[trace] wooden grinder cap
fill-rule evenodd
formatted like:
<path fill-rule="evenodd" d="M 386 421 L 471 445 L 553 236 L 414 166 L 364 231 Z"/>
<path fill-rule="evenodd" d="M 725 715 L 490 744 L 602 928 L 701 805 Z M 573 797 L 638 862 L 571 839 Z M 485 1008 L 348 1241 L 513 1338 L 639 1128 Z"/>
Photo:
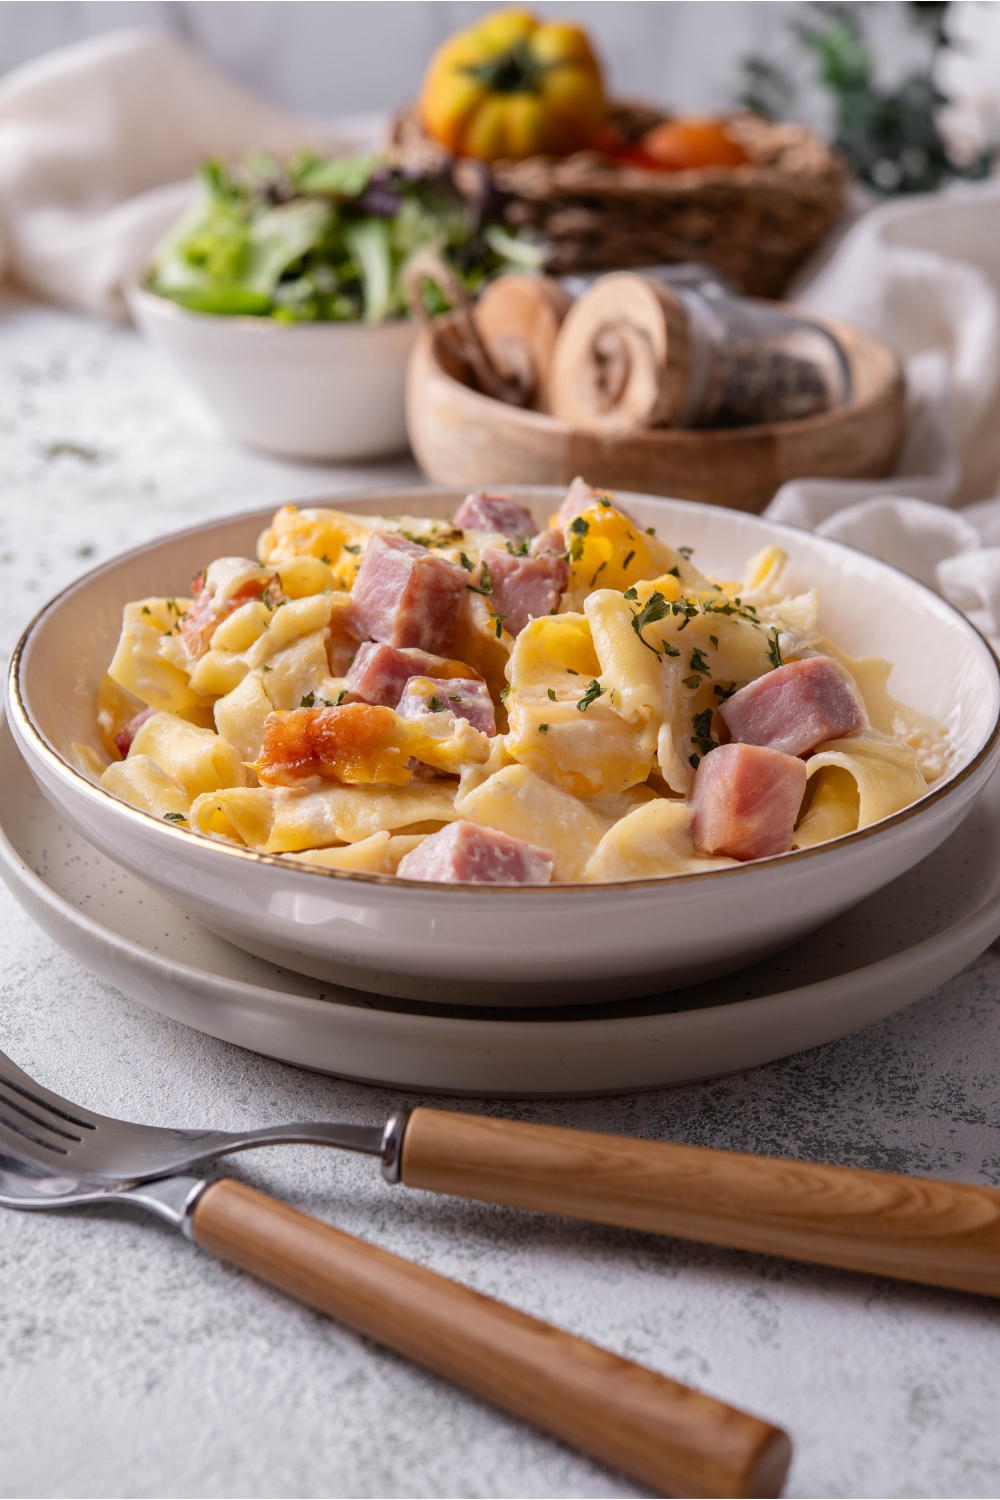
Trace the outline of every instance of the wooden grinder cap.
<path fill-rule="evenodd" d="M 687 317 L 680 301 L 667 287 L 633 273 L 621 272 L 601 277 L 577 301 L 566 316 L 556 342 L 548 384 L 552 414 L 577 428 L 611 436 L 628 433 L 640 428 L 675 425 L 681 417 L 687 401 L 690 363 Z"/>

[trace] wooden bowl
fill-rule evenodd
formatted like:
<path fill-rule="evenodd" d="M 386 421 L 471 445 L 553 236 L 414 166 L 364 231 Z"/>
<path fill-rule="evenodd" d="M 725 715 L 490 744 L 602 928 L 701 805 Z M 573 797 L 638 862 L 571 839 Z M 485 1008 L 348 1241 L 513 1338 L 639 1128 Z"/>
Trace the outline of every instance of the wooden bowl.
<path fill-rule="evenodd" d="M 890 473 L 902 436 L 905 387 L 900 361 L 889 347 L 859 329 L 831 322 L 851 362 L 854 396 L 850 404 L 803 420 L 719 430 L 654 428 L 612 439 L 577 430 L 551 416 L 494 401 L 463 384 L 449 355 L 449 318 L 421 331 L 410 358 L 407 380 L 407 428 L 412 449 L 430 482 L 475 488 L 498 484 L 567 484 L 579 473 L 596 486 L 648 492 L 760 513 L 785 481 L 805 477 L 878 478 Z"/>

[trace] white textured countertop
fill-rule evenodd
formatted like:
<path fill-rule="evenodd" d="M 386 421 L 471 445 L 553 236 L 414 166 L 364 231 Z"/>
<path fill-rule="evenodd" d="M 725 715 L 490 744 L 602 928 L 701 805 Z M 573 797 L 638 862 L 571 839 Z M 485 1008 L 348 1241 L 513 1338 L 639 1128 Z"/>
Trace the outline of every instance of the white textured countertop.
<path fill-rule="evenodd" d="M 641 1490 L 216 1261 L 149 1220 L 108 1212 L 0 1217 L 0 1494 L 103 1496 L 620 1496 Z M 797 1445 L 787 1495 L 990 1496 L 1000 1491 L 1000 1303 L 386 1188 L 373 1162 L 292 1146 L 236 1158 L 232 1172 L 335 1224 L 786 1426 Z M 414 476 L 410 463 L 332 471 L 274 463 L 234 450 L 134 333 L 7 301 L 0 322 L 0 631 L 5 652 L 42 601 L 78 573 L 126 546 L 216 514 Z M 897 1017 L 840 1042 L 734 1078 L 631 1098 L 494 1107 L 522 1118 L 723 1147 L 1000 1184 L 1000 957 L 992 949 L 960 977 Z M 380 1121 L 394 1101 L 383 1091 L 303 1073 L 200 1035 L 142 1009 L 65 956 L 0 888 L 0 1046 L 37 1079 L 98 1111 L 153 1123 L 233 1129 L 298 1118 Z"/>

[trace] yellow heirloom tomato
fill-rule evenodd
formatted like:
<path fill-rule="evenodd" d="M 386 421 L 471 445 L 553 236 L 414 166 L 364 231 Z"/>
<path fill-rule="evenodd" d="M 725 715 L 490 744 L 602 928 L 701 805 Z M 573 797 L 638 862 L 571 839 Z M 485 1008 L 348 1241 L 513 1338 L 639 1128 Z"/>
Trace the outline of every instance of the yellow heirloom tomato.
<path fill-rule="evenodd" d="M 420 111 L 425 130 L 455 154 L 484 160 L 521 159 L 540 153 L 562 155 L 591 145 L 606 115 L 600 68 L 582 28 L 560 22 L 538 23 L 527 11 L 509 10 L 491 14 L 443 44 L 433 57 L 422 87 Z"/>

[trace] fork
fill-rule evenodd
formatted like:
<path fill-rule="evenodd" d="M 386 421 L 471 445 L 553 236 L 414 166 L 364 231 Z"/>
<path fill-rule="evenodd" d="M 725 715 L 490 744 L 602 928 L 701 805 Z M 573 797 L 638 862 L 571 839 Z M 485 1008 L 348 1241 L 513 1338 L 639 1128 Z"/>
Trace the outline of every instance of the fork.
<path fill-rule="evenodd" d="M 137 1205 L 179 1229 L 188 1239 L 375 1340 L 651 1487 L 658 1494 L 702 1496 L 777 1496 L 791 1459 L 791 1442 L 781 1429 L 316 1220 L 230 1178 L 211 1182 L 188 1175 L 186 1170 L 231 1152 L 284 1142 L 317 1143 L 380 1155 L 389 1180 L 399 1180 L 401 1147 L 408 1128 L 406 1111 L 399 1111 L 384 1128 L 321 1124 L 289 1125 L 237 1134 L 164 1129 L 123 1122 L 86 1110 L 39 1085 L 0 1052 L 0 1208 L 45 1209 L 116 1202 Z"/>
<path fill-rule="evenodd" d="M 304 1124 L 269 1127 L 240 1134 L 164 1129 L 112 1121 L 73 1106 L 76 1135 L 63 1125 L 61 1134 L 26 1108 L 25 1087 L 63 1107 L 0 1053 L 0 1148 L 13 1130 L 52 1166 L 62 1155 L 68 1171 L 48 1193 L 69 1204 L 76 1185 L 69 1166 L 84 1172 L 94 1192 L 110 1177 L 115 1186 L 181 1173 L 233 1152 L 285 1142 L 321 1144 L 380 1157 L 386 1181 L 476 1200 L 539 1211 L 985 1295 L 1000 1296 L 1000 1190 L 911 1176 L 633 1139 L 424 1108 L 397 1110 L 383 1126 Z"/>

